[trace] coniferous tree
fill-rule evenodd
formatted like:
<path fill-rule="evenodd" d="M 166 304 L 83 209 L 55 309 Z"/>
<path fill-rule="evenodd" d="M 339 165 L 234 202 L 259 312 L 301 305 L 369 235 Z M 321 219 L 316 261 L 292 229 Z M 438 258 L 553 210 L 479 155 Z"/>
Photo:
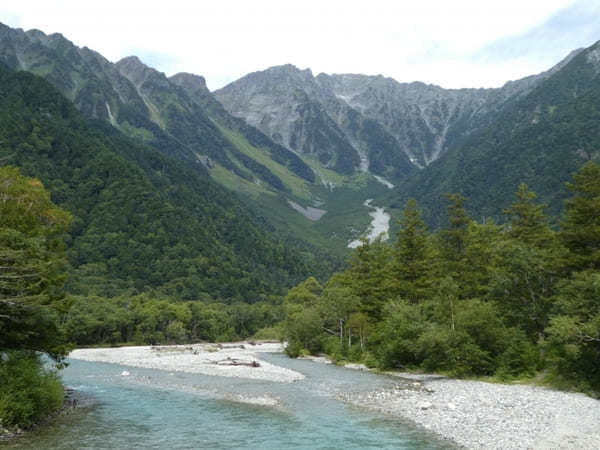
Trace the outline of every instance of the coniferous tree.
<path fill-rule="evenodd" d="M 466 211 L 464 204 L 465 198 L 458 194 L 447 194 L 449 223 L 447 227 L 441 230 L 438 234 L 439 263 L 437 269 L 439 279 L 449 276 L 453 278 L 460 286 L 461 293 L 464 292 L 462 287 L 466 272 L 470 269 L 467 266 L 467 252 L 469 237 L 469 226 L 472 222 Z"/>
<path fill-rule="evenodd" d="M 381 320 L 381 312 L 386 302 L 390 300 L 393 295 L 393 291 L 389 274 L 390 249 L 388 245 L 383 242 L 379 238 L 370 244 L 367 239 L 363 239 L 362 245 L 357 248 L 350 259 L 350 267 L 346 272 L 346 278 L 354 293 L 360 300 L 364 311 L 374 320 Z"/>
<path fill-rule="evenodd" d="M 591 269 L 600 270 L 600 165 L 590 161 L 574 177 L 574 182 L 566 185 L 574 193 L 574 197 L 566 202 L 567 209 L 566 218 L 561 225 L 560 238 L 569 251 L 569 255 L 566 264 L 568 268 L 573 271 Z"/>
<path fill-rule="evenodd" d="M 430 282 L 431 252 L 426 224 L 422 219 L 415 199 L 409 199 L 404 210 L 402 218 L 399 222 L 401 227 L 395 246 L 391 272 L 396 295 L 415 303 L 424 298 Z"/>
<path fill-rule="evenodd" d="M 555 285 L 558 279 L 558 262 L 560 258 L 560 248 L 543 212 L 544 205 L 538 205 L 534 202 L 536 194 L 528 190 L 526 184 L 521 184 L 516 192 L 516 200 L 505 212 L 510 218 L 510 227 L 505 239 L 499 242 L 497 252 L 498 258 L 493 279 L 489 286 L 492 296 L 497 302 L 508 324 L 519 326 L 533 342 L 543 339 L 550 315 Z"/>
<path fill-rule="evenodd" d="M 531 191 L 525 183 L 521 183 L 518 188 L 515 194 L 516 198 L 515 202 L 503 212 L 510 218 L 510 225 L 509 236 L 529 245 L 540 247 L 546 245 L 553 240 L 553 234 L 544 212 L 546 205 L 544 204 L 539 205 L 534 202 L 538 195 Z"/>

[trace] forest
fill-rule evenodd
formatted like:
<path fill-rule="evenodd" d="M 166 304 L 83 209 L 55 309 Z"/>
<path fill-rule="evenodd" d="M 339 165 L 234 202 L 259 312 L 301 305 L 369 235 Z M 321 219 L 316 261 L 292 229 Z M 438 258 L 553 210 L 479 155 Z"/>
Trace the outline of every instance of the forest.
<path fill-rule="evenodd" d="M 455 377 L 488 377 L 501 380 L 527 379 L 597 395 L 600 391 L 600 166 L 591 161 L 581 169 L 567 186 L 573 196 L 566 202 L 566 213 L 557 230 L 551 227 L 544 213 L 544 205 L 536 203 L 536 195 L 524 183 L 519 186 L 511 206 L 504 211 L 506 221 L 502 225 L 490 220 L 478 222 L 469 217 L 465 208 L 466 199 L 457 194 L 447 195 L 447 225 L 433 233 L 428 230 L 415 199 L 406 203 L 395 244 L 365 241 L 352 255 L 347 270 L 334 274 L 323 286 L 312 277 L 290 290 L 285 298 L 283 330 L 289 356 L 324 352 L 337 361 L 361 361 L 370 367 L 443 373 Z"/>
<path fill-rule="evenodd" d="M 74 346 L 165 344 L 244 339 L 279 339 L 287 341 L 289 356 L 324 352 L 337 361 L 360 361 L 373 368 L 437 372 L 457 377 L 485 377 L 502 380 L 531 380 L 597 395 L 600 391 L 600 166 L 590 161 L 571 179 L 563 220 L 549 219 L 528 186 L 521 183 L 501 222 L 490 219 L 476 221 L 466 213 L 470 198 L 448 194 L 446 226 L 429 231 L 415 199 L 407 202 L 393 243 L 364 241 L 350 256 L 346 266 L 326 251 L 276 231 L 266 220 L 212 180 L 201 166 L 190 166 L 120 134 L 108 124 L 86 120 L 61 94 L 40 78 L 0 67 L 0 380 L 0 428 L 29 427 L 61 406 L 64 397 L 58 371 Z"/>
<path fill-rule="evenodd" d="M 62 404 L 63 390 L 56 372 L 73 346 L 184 343 L 206 341 L 228 341 L 245 338 L 286 340 L 289 356 L 325 353 L 338 362 L 359 361 L 372 368 L 412 370 L 441 373 L 456 377 L 483 377 L 500 380 L 527 380 L 598 395 L 600 391 L 600 166 L 590 161 L 567 185 L 573 196 L 566 202 L 566 213 L 557 230 L 549 226 L 543 207 L 524 183 L 520 185 L 501 225 L 490 220 L 479 223 L 468 217 L 463 196 L 448 195 L 448 226 L 434 232 L 428 231 L 415 200 L 407 201 L 396 242 L 366 241 L 351 254 L 347 270 L 333 274 L 323 285 L 314 276 L 290 289 L 286 296 L 275 295 L 252 304 L 215 302 L 209 295 L 188 300 L 173 298 L 156 289 L 140 293 L 102 297 L 95 294 L 75 295 L 65 289 L 70 270 L 65 236 L 74 219 L 71 213 L 56 206 L 39 180 L 23 176 L 16 167 L 0 167 L 0 337 L 1 361 L 0 412 L 3 427 L 32 425 Z M 45 354 L 54 362 L 51 366 L 40 355 Z"/>

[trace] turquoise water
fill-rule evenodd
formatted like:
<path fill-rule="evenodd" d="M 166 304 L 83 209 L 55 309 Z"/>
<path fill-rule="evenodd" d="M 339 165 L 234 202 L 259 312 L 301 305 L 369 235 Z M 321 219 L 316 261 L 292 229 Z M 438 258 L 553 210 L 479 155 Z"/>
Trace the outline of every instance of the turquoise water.
<path fill-rule="evenodd" d="M 9 443 L 0 444 L 0 448 L 37 449 L 324 449 L 439 449 L 452 447 L 397 420 L 348 405 L 335 399 L 339 392 L 356 392 L 392 386 L 395 382 L 392 378 L 301 360 L 291 360 L 280 354 L 269 354 L 264 357 L 271 362 L 294 369 L 306 375 L 306 379 L 292 383 L 280 383 L 179 373 L 73 360 L 63 374 L 64 382 L 79 391 L 81 407 L 70 414 L 59 418 L 53 424 Z M 280 404 L 275 407 L 256 406 L 234 401 L 240 396 L 273 396 Z M 121 377 L 122 370 L 128 370 L 131 376 Z"/>

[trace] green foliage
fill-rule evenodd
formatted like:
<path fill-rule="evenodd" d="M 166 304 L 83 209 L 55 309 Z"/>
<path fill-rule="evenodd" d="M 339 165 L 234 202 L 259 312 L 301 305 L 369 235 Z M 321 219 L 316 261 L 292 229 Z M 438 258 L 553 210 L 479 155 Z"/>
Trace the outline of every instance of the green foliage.
<path fill-rule="evenodd" d="M 583 167 L 580 172 L 574 175 L 574 182 L 567 187 L 574 193 L 574 197 L 567 202 L 567 211 L 566 218 L 562 225 L 560 236 L 564 244 L 570 251 L 570 257 L 566 265 L 572 270 L 584 270 L 589 269 L 600 270 L 600 165 L 590 162 Z"/>
<path fill-rule="evenodd" d="M 417 354 L 416 342 L 426 329 L 426 324 L 421 305 L 411 304 L 404 302 L 390 302 L 386 307 L 384 311 L 385 320 L 381 324 L 377 338 L 379 342 L 376 353 L 380 365 L 389 368 L 398 368 L 406 366 L 417 366 L 419 362 Z"/>
<path fill-rule="evenodd" d="M 22 176 L 17 168 L 0 167 L 0 349 L 25 349 L 46 352 L 59 360 L 66 352 L 64 337 L 58 325 L 59 315 L 64 314 L 68 305 L 64 304 L 65 262 L 64 247 L 59 234 L 64 232 L 70 221 L 70 215 L 53 204 L 48 193 L 39 181 Z"/>
<path fill-rule="evenodd" d="M 64 327 L 70 340 L 79 345 L 114 345 L 123 343 L 150 344 L 176 344 L 201 341 L 214 342 L 230 341 L 252 337 L 259 339 L 280 337 L 258 337 L 255 333 L 273 327 L 282 320 L 282 308 L 275 302 L 259 302 L 251 305 L 243 303 L 228 305 L 211 301 L 174 301 L 167 297 L 150 293 L 133 296 L 124 296 L 105 298 L 96 296 L 84 297 L 75 297 L 71 299 L 72 306 L 66 318 Z"/>
<path fill-rule="evenodd" d="M 385 303 L 393 293 L 394 286 L 388 275 L 390 270 L 389 263 L 392 252 L 388 245 L 383 242 L 378 238 L 370 243 L 367 239 L 363 239 L 362 243 L 350 257 L 350 267 L 342 276 L 351 287 L 354 294 L 359 298 L 363 310 L 371 317 L 377 320 L 381 319 L 381 312 Z"/>
<path fill-rule="evenodd" d="M 549 358 L 553 363 L 554 373 L 564 380 L 570 380 L 571 384 L 577 383 L 579 387 L 585 390 L 598 390 L 600 382 L 600 274 L 596 271 L 586 271 L 575 274 L 571 279 L 563 280 L 558 287 L 556 297 L 556 305 L 557 315 L 552 317 L 548 330 L 547 347 L 550 353 Z"/>
<path fill-rule="evenodd" d="M 496 374 L 500 379 L 507 380 L 523 376 L 533 376 L 540 363 L 540 359 L 539 352 L 535 345 L 529 340 L 523 331 L 517 328 L 512 328 L 507 330 L 504 342 L 504 348 L 498 359 Z"/>
<path fill-rule="evenodd" d="M 563 200 L 569 196 L 564 183 L 588 161 L 599 161 L 598 144 L 600 137 L 600 86 L 597 72 L 590 63 L 591 53 L 599 49 L 597 45 L 579 53 L 564 66 L 539 82 L 535 89 L 512 101 L 508 102 L 492 123 L 467 137 L 462 143 L 397 187 L 394 196 L 394 203 L 398 208 L 409 198 L 414 197 L 423 208 L 426 222 L 435 229 L 446 224 L 444 195 L 449 192 L 456 192 L 469 199 L 469 214 L 478 220 L 491 217 L 499 221 L 511 201 L 510 193 L 521 183 L 526 183 L 538 194 L 542 202 L 548 204 L 548 213 L 553 224 L 558 222 L 563 211 Z"/>
<path fill-rule="evenodd" d="M 441 372 L 454 376 L 491 376 L 504 380 L 532 377 L 543 367 L 555 384 L 600 393 L 600 275 L 595 265 L 600 172 L 595 165 L 587 165 L 575 178 L 575 198 L 569 201 L 565 229 L 558 232 L 551 229 L 535 195 L 523 184 L 517 189 L 515 202 L 507 208 L 508 223 L 500 226 L 491 221 L 481 224 L 470 219 L 466 212 L 463 196 L 449 195 L 449 226 L 432 235 L 428 233 L 415 201 L 407 202 L 397 242 L 393 246 L 378 241 L 370 245 L 366 240 L 351 256 L 349 269 L 333 276 L 322 289 L 311 279 L 291 290 L 287 298 L 285 329 L 291 346 L 289 352 L 296 355 L 300 350 L 324 351 L 337 360 L 364 360 L 372 367 L 416 369 Z"/>
<path fill-rule="evenodd" d="M 32 352 L 16 351 L 0 352 L 0 398 L 0 427 L 14 427 L 27 428 L 37 423 L 62 406 L 64 393 L 61 383 L 55 373 L 44 368 L 39 356 Z"/>
<path fill-rule="evenodd" d="M 283 294 L 285 288 L 305 278 L 309 272 L 324 275 L 331 271 L 332 259 L 302 242 L 277 234 L 269 224 L 232 195 L 214 183 L 199 163 L 181 162 L 126 138 L 108 124 L 86 122 L 70 103 L 44 81 L 27 73 L 15 73 L 0 67 L 0 161 L 18 166 L 26 174 L 41 179 L 51 192 L 52 200 L 73 214 L 73 225 L 66 236 L 68 260 L 73 268 L 67 288 L 73 294 L 107 297 L 156 290 L 172 298 L 191 300 L 207 295 L 229 303 L 262 301 L 273 293 Z"/>
<path fill-rule="evenodd" d="M 415 200 L 409 199 L 400 222 L 401 229 L 398 234 L 398 238 L 394 250 L 395 261 L 392 265 L 392 275 L 395 286 L 395 293 L 401 297 L 415 303 L 424 298 L 429 287 L 430 269 L 429 262 L 431 250 L 426 225 L 422 219 Z"/>

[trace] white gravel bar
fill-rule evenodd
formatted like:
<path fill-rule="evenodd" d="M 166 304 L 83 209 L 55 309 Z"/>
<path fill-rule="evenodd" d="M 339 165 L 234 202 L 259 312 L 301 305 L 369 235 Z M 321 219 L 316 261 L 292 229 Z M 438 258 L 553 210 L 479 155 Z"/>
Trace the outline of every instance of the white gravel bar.
<path fill-rule="evenodd" d="M 148 368 L 176 372 L 176 371 L 209 375 L 264 380 L 276 382 L 291 382 L 303 379 L 304 375 L 298 372 L 266 362 L 260 359 L 260 354 L 267 352 L 283 352 L 283 346 L 279 343 L 259 343 L 239 342 L 241 343 L 180 345 L 172 346 L 148 346 L 107 348 L 77 349 L 71 352 L 69 357 L 73 359 L 97 362 L 111 363 L 133 367 Z"/>
<path fill-rule="evenodd" d="M 367 393 L 349 394 L 343 398 L 350 403 L 388 413 L 402 418 L 455 443 L 460 447 L 471 449 L 561 449 L 600 450 L 600 402 L 583 394 L 562 392 L 529 385 L 510 385 L 458 380 L 432 375 L 394 374 L 405 379 L 394 389 Z"/>

